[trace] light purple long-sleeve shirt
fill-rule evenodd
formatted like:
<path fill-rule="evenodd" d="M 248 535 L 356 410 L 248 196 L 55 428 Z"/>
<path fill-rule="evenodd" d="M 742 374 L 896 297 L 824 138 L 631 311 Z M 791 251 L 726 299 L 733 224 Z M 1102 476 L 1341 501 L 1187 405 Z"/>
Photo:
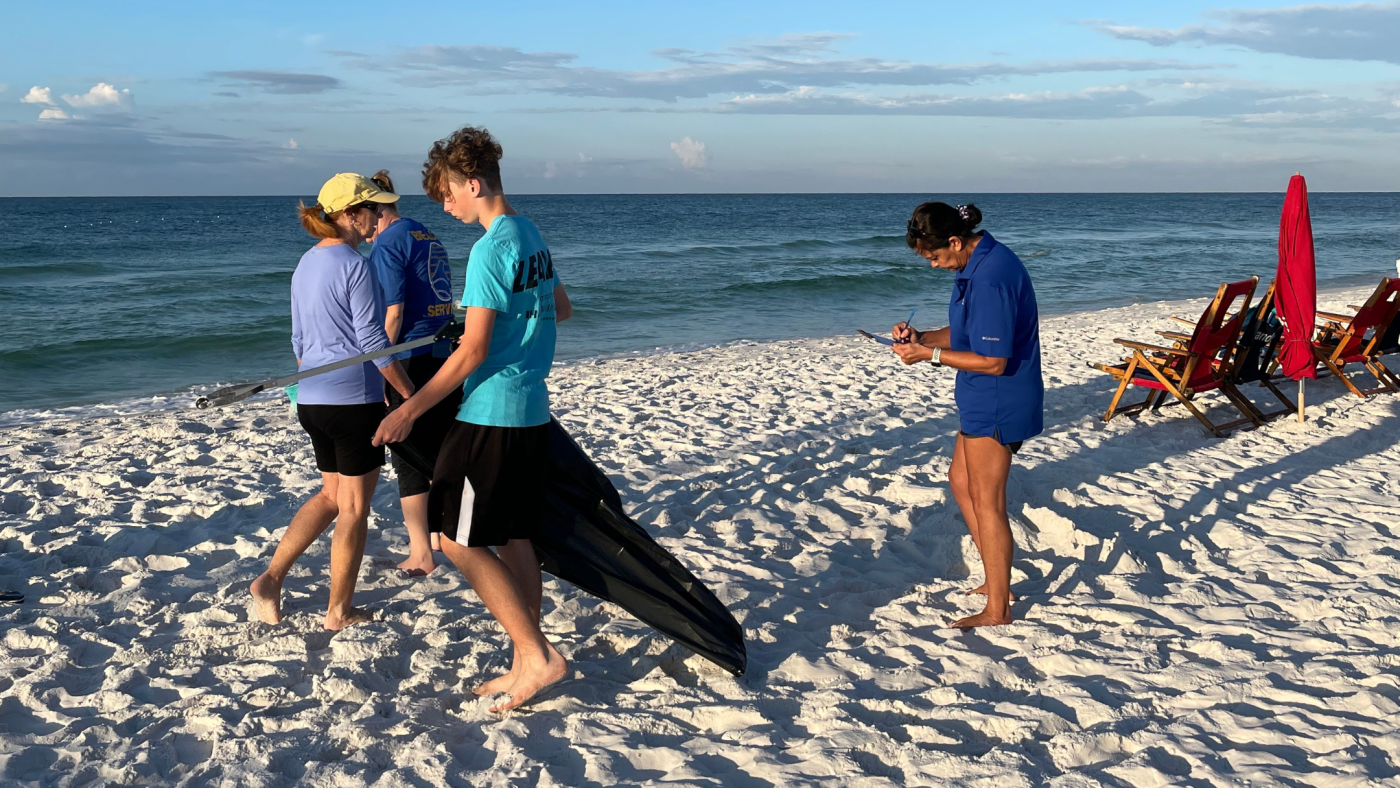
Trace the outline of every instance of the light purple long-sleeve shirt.
<path fill-rule="evenodd" d="M 291 290 L 292 347 L 304 370 L 390 347 L 384 327 L 385 303 L 372 266 L 353 248 L 344 244 L 314 247 L 303 255 L 293 275 Z M 384 379 L 379 370 L 394 362 L 391 355 L 306 379 L 298 383 L 297 404 L 351 405 L 379 402 L 384 400 Z"/>

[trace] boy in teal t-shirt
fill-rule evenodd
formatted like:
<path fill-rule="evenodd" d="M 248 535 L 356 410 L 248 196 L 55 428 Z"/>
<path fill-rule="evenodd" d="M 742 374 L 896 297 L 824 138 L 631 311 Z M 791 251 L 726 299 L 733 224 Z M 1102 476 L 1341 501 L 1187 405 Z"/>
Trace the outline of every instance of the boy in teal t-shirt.
<path fill-rule="evenodd" d="M 424 173 L 424 191 L 463 223 L 480 223 L 487 231 L 470 252 L 462 304 L 467 310 L 461 342 L 436 375 L 382 422 L 375 437 L 376 446 L 405 440 L 416 419 L 461 386 L 464 400 L 444 439 L 429 491 L 428 520 L 442 535 L 442 551 L 456 565 L 512 640 L 514 654 L 510 672 L 473 689 L 476 695 L 510 694 L 510 700 L 492 707 L 492 712 L 515 708 L 568 673 L 567 662 L 539 630 L 542 586 L 539 563 L 529 538 L 542 524 L 543 500 L 540 479 L 548 467 L 549 402 L 546 382 L 553 360 L 557 322 L 568 319 L 572 310 L 545 243 L 534 223 L 514 212 L 502 189 L 499 166 L 502 149 L 485 129 L 466 127 L 433 145 Z"/>
<path fill-rule="evenodd" d="M 559 284 L 548 249 L 533 221 L 518 215 L 503 215 L 494 219 L 470 252 L 462 307 L 481 307 L 497 311 L 487 358 L 464 383 L 464 398 L 457 417 L 460 421 L 483 425 L 510 427 L 532 427 L 549 422 L 549 401 L 545 380 L 552 366 L 556 338 L 555 289 Z"/>

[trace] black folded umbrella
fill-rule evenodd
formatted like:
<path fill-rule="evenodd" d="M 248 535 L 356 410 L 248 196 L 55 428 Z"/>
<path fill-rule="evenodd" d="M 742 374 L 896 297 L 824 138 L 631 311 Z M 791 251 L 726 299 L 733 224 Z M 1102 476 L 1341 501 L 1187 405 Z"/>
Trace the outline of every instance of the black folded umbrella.
<path fill-rule="evenodd" d="M 746 653 L 742 627 L 709 589 L 626 514 L 617 490 L 555 419 L 551 419 L 549 441 L 550 466 L 545 490 L 546 512 L 540 532 L 531 540 L 543 571 L 569 582 L 603 600 L 615 603 L 642 621 L 737 676 L 746 670 Z M 406 441 L 389 445 L 400 457 L 431 478 L 442 436 L 437 430 L 420 430 L 417 425 Z"/>

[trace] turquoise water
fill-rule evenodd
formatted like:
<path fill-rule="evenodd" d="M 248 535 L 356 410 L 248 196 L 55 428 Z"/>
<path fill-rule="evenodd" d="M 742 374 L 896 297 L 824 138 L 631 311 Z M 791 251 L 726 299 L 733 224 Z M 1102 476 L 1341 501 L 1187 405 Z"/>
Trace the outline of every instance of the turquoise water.
<path fill-rule="evenodd" d="M 1205 296 L 1222 280 L 1273 275 L 1281 194 L 689 195 L 523 196 L 512 201 L 541 227 L 575 307 L 575 319 L 560 328 L 559 357 L 564 360 L 725 342 L 845 334 L 859 327 L 885 329 L 918 306 L 921 322 L 940 320 L 952 275 L 933 271 L 903 245 L 903 228 L 913 206 L 926 199 L 977 203 L 986 216 L 983 226 L 1021 255 L 1031 272 L 1043 313 L 1052 314 L 1146 301 Z M 289 345 L 288 287 L 297 259 L 312 244 L 295 219 L 296 197 L 0 199 L 0 411 L 29 411 L 164 396 L 174 403 L 193 389 L 286 374 L 296 367 Z M 1400 193 L 1318 193 L 1311 196 L 1320 288 L 1367 284 L 1392 273 L 1400 250 Z M 452 259 L 459 292 L 467 253 L 482 230 L 457 223 L 424 197 L 405 197 L 402 209 L 440 235 Z"/>

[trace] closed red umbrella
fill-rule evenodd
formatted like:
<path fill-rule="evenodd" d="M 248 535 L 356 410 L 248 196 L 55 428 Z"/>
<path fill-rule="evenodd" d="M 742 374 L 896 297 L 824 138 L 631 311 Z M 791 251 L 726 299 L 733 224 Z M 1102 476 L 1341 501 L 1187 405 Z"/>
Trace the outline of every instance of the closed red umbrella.
<path fill-rule="evenodd" d="M 1276 307 L 1284 328 L 1284 340 L 1279 356 L 1281 371 L 1291 379 L 1300 381 L 1299 418 L 1303 418 L 1302 379 L 1307 378 L 1316 379 L 1317 362 L 1313 350 L 1312 340 L 1316 316 L 1316 278 L 1315 255 L 1305 179 L 1296 172 L 1289 183 L 1281 218 L 1278 248 Z"/>

